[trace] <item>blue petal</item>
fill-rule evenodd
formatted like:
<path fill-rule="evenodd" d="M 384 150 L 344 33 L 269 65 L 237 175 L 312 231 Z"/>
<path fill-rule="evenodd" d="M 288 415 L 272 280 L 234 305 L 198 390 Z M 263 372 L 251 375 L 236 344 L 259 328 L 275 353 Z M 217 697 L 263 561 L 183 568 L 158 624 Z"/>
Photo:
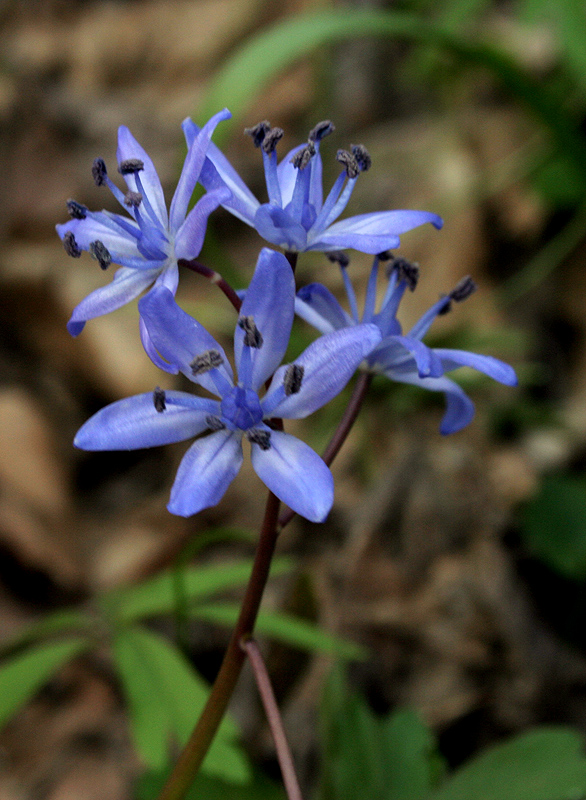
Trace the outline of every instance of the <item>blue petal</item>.
<path fill-rule="evenodd" d="M 295 437 L 279 431 L 271 431 L 269 450 L 263 450 L 259 445 L 253 444 L 251 449 L 252 463 L 257 474 L 274 494 L 294 511 L 314 523 L 324 521 L 332 506 L 334 495 L 334 484 L 332 474 L 321 458 L 307 445 Z"/>
<path fill-rule="evenodd" d="M 516 386 L 518 382 L 516 374 L 513 368 L 509 365 L 493 357 L 457 350 L 435 348 L 434 351 L 441 360 L 444 371 L 450 371 L 459 367 L 466 366 L 480 371 L 501 383 L 510 386 Z"/>
<path fill-rule="evenodd" d="M 266 204 L 259 207 L 254 218 L 254 226 L 260 235 L 268 241 L 286 250 L 297 251 L 302 251 L 306 249 L 307 239 L 305 228 L 299 223 L 294 221 L 287 213 L 277 206 Z"/>
<path fill-rule="evenodd" d="M 153 344 L 163 358 L 193 381 L 215 394 L 219 392 L 211 373 L 220 373 L 228 389 L 232 383 L 232 369 L 223 349 L 202 325 L 181 309 L 176 303 L 171 292 L 163 286 L 157 286 L 139 302 L 139 311 L 146 324 L 148 332 Z M 192 372 L 191 364 L 195 358 L 210 349 L 218 351 L 223 359 L 223 363 L 218 369 L 195 376 Z"/>
<path fill-rule="evenodd" d="M 383 373 L 393 380 L 418 386 L 431 391 L 441 391 L 445 393 L 447 404 L 446 412 L 440 425 L 440 431 L 444 436 L 459 431 L 465 427 L 472 421 L 475 411 L 474 404 L 458 384 L 446 377 L 436 378 L 421 378 L 415 373 L 406 374 L 402 373 L 395 374 L 392 370 Z"/>
<path fill-rule="evenodd" d="M 211 141 L 207 151 L 207 156 L 200 174 L 199 181 L 208 192 L 226 185 L 231 193 L 231 197 L 224 205 L 229 211 L 252 227 L 255 213 L 260 204 L 219 148 Z M 200 128 L 187 118 L 182 125 L 188 145 L 190 147 Z"/>
<path fill-rule="evenodd" d="M 138 259 L 143 262 L 146 268 L 151 267 L 141 254 L 137 246 L 137 239 L 121 230 L 116 231 L 104 215 L 103 223 L 100 219 L 87 217 L 81 220 L 73 219 L 66 223 L 57 225 L 56 229 L 62 241 L 67 232 L 73 233 L 76 242 L 82 250 L 88 251 L 91 243 L 97 240 L 101 241 L 110 253 L 126 258 Z M 102 215 L 96 213 L 97 217 Z"/>
<path fill-rule="evenodd" d="M 241 434 L 225 429 L 213 433 L 196 441 L 189 449 L 181 461 L 171 492 L 170 502 L 167 507 L 170 512 L 181 516 L 188 517 L 208 507 L 215 505 L 220 501 L 239 470 L 243 460 Z"/>
<path fill-rule="evenodd" d="M 302 149 L 306 146 L 305 143 L 292 148 L 279 163 L 277 169 L 278 180 L 281 192 L 282 209 L 291 202 L 296 182 L 298 170 L 291 162 L 292 158 Z"/>
<path fill-rule="evenodd" d="M 166 392 L 166 409 L 160 413 L 155 409 L 153 393 L 150 392 L 121 400 L 106 406 L 89 419 L 79 430 L 73 444 L 83 450 L 96 451 L 140 449 L 182 441 L 195 436 L 207 429 L 206 419 L 210 414 L 217 415 L 219 404 L 211 400 L 192 396 L 182 392 Z M 189 401 L 189 408 L 180 403 L 184 397 Z"/>
<path fill-rule="evenodd" d="M 418 340 L 399 335 L 393 335 L 382 340 L 381 344 L 368 357 L 369 364 L 375 369 L 383 372 L 387 369 L 411 371 L 415 365 L 420 377 L 441 377 L 445 371 L 441 362 L 435 351 Z"/>
<path fill-rule="evenodd" d="M 120 126 L 118 132 L 118 138 L 117 159 L 119 164 L 124 161 L 137 158 L 143 162 L 144 168 L 140 173 L 140 178 L 148 200 L 153 207 L 163 228 L 168 228 L 168 218 L 164 195 L 159 177 L 152 161 L 146 152 L 130 132 L 126 126 Z M 137 191 L 136 179 L 134 174 L 127 174 L 124 178 L 130 190 Z"/>
<path fill-rule="evenodd" d="M 153 283 L 159 274 L 161 270 L 137 270 L 125 267 L 117 270 L 111 283 L 92 292 L 75 308 L 67 327 L 71 335 L 76 336 L 81 332 L 86 321 L 118 309 L 138 296 Z"/>
<path fill-rule="evenodd" d="M 323 333 L 328 333 L 341 328 L 355 325 L 349 314 L 343 310 L 339 302 L 326 287 L 318 283 L 312 283 L 301 288 L 297 294 L 296 305 L 296 313 Z"/>
<path fill-rule="evenodd" d="M 223 187 L 217 190 L 209 192 L 199 199 L 177 232 L 175 240 L 175 254 L 176 258 L 192 259 L 198 256 L 203 244 L 209 215 L 223 202 L 229 197 L 229 191 Z"/>
<path fill-rule="evenodd" d="M 259 256 L 253 278 L 247 290 L 240 312 L 240 316 L 252 316 L 257 327 L 263 338 L 262 347 L 251 349 L 252 369 L 250 387 L 256 391 L 274 372 L 281 362 L 287 348 L 294 316 L 295 282 L 293 272 L 289 263 L 283 254 L 263 247 Z M 243 347 L 244 331 L 237 325 L 235 335 L 235 354 L 236 364 L 240 365 Z"/>
<path fill-rule="evenodd" d="M 400 246 L 399 235 L 430 221 L 438 230 L 443 224 L 441 218 L 430 212 L 395 210 L 396 211 L 377 212 L 355 216 L 333 224 L 323 233 L 316 232 L 315 237 L 309 244 L 308 250 L 332 250 L 350 248 L 373 255 Z"/>
<path fill-rule="evenodd" d="M 349 380 L 360 363 L 380 341 L 381 335 L 379 330 L 375 325 L 369 324 L 345 328 L 320 337 L 314 342 L 295 360 L 294 364 L 305 367 L 300 390 L 296 394 L 287 395 L 273 408 L 269 412 L 272 392 L 281 392 L 287 366 L 280 367 L 275 374 L 268 393 L 261 404 L 267 415 L 286 418 L 304 418 L 327 403 L 341 391 Z"/>
<path fill-rule="evenodd" d="M 204 163 L 208 147 L 213 133 L 219 122 L 230 118 L 231 114 L 227 109 L 223 109 L 211 118 L 203 127 L 190 144 L 189 148 L 175 192 L 170 207 L 170 231 L 176 232 L 185 218 L 190 200 Z M 226 192 L 225 200 L 230 196 Z"/>

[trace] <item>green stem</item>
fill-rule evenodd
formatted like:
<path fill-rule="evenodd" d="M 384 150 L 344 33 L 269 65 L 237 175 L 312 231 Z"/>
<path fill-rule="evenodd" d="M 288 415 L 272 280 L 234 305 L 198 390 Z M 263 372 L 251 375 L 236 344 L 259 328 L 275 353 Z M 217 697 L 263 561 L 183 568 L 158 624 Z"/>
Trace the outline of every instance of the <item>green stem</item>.
<path fill-rule="evenodd" d="M 241 671 L 246 655 L 239 644 L 252 634 L 265 586 L 268 578 L 270 566 L 277 539 L 277 525 L 279 509 L 279 499 L 270 492 L 267 499 L 264 517 L 252 571 L 241 608 L 238 621 L 230 639 L 221 667 L 201 716 L 190 738 L 180 756 L 158 800 L 182 800 L 189 788 L 206 755 L 226 710 Z"/>

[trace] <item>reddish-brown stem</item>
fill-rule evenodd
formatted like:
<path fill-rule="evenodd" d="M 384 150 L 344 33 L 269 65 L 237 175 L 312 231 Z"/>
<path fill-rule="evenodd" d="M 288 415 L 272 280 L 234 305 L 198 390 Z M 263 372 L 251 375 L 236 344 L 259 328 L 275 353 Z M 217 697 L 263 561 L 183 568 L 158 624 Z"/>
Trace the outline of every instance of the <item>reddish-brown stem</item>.
<path fill-rule="evenodd" d="M 273 738 L 285 788 L 289 800 L 303 800 L 295 771 L 292 755 L 287 740 L 282 721 L 267 669 L 258 646 L 254 639 L 249 638 L 241 641 L 241 646 L 248 656 L 254 675 Z"/>
<path fill-rule="evenodd" d="M 279 506 L 279 501 L 273 493 L 269 491 L 264 517 L 252 570 L 236 626 L 232 634 L 221 666 L 203 711 L 158 800 L 181 800 L 189 788 L 210 746 L 224 715 L 240 674 L 246 656 L 239 643 L 252 634 L 270 567 L 277 539 L 277 525 Z"/>
<path fill-rule="evenodd" d="M 325 463 L 329 466 L 333 461 L 347 437 L 357 417 L 372 380 L 372 373 L 361 372 L 355 385 L 352 395 L 343 415 L 331 439 L 326 448 L 322 457 Z M 279 531 L 283 529 L 295 516 L 295 512 L 290 509 L 285 509 L 279 520 Z"/>
<path fill-rule="evenodd" d="M 207 278 L 211 282 L 219 287 L 231 303 L 237 312 L 239 312 L 242 304 L 242 300 L 238 296 L 236 292 L 221 275 L 221 274 L 202 264 L 195 259 L 190 260 L 182 259 L 178 259 L 178 266 L 187 268 Z"/>

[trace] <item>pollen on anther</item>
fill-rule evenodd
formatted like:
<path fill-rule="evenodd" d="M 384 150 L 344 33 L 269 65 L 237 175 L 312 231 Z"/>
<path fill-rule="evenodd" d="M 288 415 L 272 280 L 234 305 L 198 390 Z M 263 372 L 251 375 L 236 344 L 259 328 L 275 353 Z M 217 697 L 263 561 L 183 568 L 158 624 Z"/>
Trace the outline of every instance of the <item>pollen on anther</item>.
<path fill-rule="evenodd" d="M 225 429 L 226 425 L 224 423 L 221 418 L 215 415 L 208 415 L 205 420 L 208 429 L 214 432 Z"/>
<path fill-rule="evenodd" d="M 153 400 L 154 406 L 157 412 L 160 413 L 164 412 L 166 409 L 166 392 L 157 386 L 153 392 Z"/>
<path fill-rule="evenodd" d="M 68 231 L 63 238 L 63 245 L 65 250 L 68 255 L 74 258 L 78 258 L 81 257 L 82 251 L 79 247 L 72 232 Z"/>
<path fill-rule="evenodd" d="M 106 270 L 112 262 L 112 258 L 110 253 L 103 243 L 99 239 L 89 244 L 89 251 L 92 257 L 96 259 L 100 265 L 101 269 Z"/>
<path fill-rule="evenodd" d="M 290 161 L 296 169 L 302 170 L 307 166 L 315 154 L 316 152 L 314 142 L 310 141 L 292 157 Z"/>
<path fill-rule="evenodd" d="M 304 366 L 296 364 L 292 364 L 285 370 L 284 381 L 284 389 L 287 396 L 298 393 L 301 388 L 304 372 Z"/>
<path fill-rule="evenodd" d="M 355 158 L 358 164 L 360 171 L 365 172 L 370 168 L 372 164 L 372 160 L 368 151 L 365 146 L 360 144 L 361 145 L 351 145 L 351 150 L 352 154 Z"/>
<path fill-rule="evenodd" d="M 143 198 L 141 193 L 132 191 L 128 191 L 124 197 L 124 203 L 129 207 L 135 208 L 139 207 L 141 203 Z"/>
<path fill-rule="evenodd" d="M 140 171 L 144 170 L 144 163 L 141 159 L 135 158 L 130 158 L 132 159 L 127 159 L 121 162 L 120 163 L 118 170 L 121 175 L 133 174 Z"/>
<path fill-rule="evenodd" d="M 356 178 L 360 172 L 359 164 L 355 156 L 346 150 L 340 149 L 336 155 L 336 160 L 343 165 L 348 178 Z"/>
<path fill-rule="evenodd" d="M 325 120 L 316 124 L 316 125 L 309 133 L 308 140 L 314 142 L 321 142 L 321 140 L 332 133 L 336 128 L 330 120 Z"/>
<path fill-rule="evenodd" d="M 238 325 L 244 332 L 244 337 L 243 342 L 245 346 L 259 349 L 263 343 L 263 339 L 262 335 L 258 329 L 252 316 L 241 316 L 238 321 Z"/>
<path fill-rule="evenodd" d="M 88 210 L 86 206 L 72 199 L 68 199 L 66 204 L 67 204 L 68 213 L 73 219 L 77 219 L 81 220 L 86 218 Z"/>
<path fill-rule="evenodd" d="M 196 356 L 189 365 L 194 376 L 200 375 L 206 373 L 215 368 L 218 368 L 223 362 L 223 358 L 219 351 L 211 349 Z"/>
<path fill-rule="evenodd" d="M 396 270 L 398 281 L 405 281 L 410 291 L 414 291 L 418 283 L 420 272 L 418 264 L 409 261 L 402 257 L 395 257 L 389 267 L 389 275 L 392 270 Z"/>
<path fill-rule="evenodd" d="M 454 289 L 450 293 L 449 297 L 456 302 L 461 302 L 465 300 L 476 291 L 477 285 L 469 275 L 460 280 Z"/>
<path fill-rule="evenodd" d="M 255 428 L 248 430 L 246 436 L 251 443 L 256 444 L 264 451 L 269 450 L 271 446 L 270 441 L 271 435 L 270 431 Z"/>
<path fill-rule="evenodd" d="M 252 137 L 254 146 L 258 149 L 262 144 L 266 135 L 271 129 L 270 122 L 265 119 L 254 126 L 244 129 L 244 133 Z"/>
<path fill-rule="evenodd" d="M 272 153 L 276 148 L 278 142 L 282 139 L 284 132 L 282 128 L 276 127 L 269 130 L 264 137 L 262 144 L 262 148 L 265 153 L 268 154 Z"/>
<path fill-rule="evenodd" d="M 92 168 L 92 175 L 94 179 L 96 186 L 101 186 L 106 183 L 107 175 L 107 171 L 105 161 L 101 158 L 96 158 L 93 163 Z"/>
<path fill-rule="evenodd" d="M 350 260 L 348 256 L 345 252 L 341 251 L 332 251 L 324 253 L 329 261 L 333 263 L 337 263 L 340 267 L 345 268 L 349 266 Z"/>

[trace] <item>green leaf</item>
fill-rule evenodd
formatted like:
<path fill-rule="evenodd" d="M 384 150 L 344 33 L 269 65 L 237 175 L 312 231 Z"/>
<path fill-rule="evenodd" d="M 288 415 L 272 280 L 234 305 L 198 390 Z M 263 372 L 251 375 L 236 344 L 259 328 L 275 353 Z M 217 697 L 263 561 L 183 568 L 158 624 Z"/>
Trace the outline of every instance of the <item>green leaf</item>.
<path fill-rule="evenodd" d="M 184 746 L 208 698 L 209 688 L 177 649 L 161 637 L 144 628 L 136 626 L 119 631 L 114 641 L 114 653 L 116 664 L 128 702 L 131 720 L 131 729 L 137 750 L 148 767 L 160 771 L 168 762 L 169 746 L 173 740 Z M 234 783 L 243 783 L 250 779 L 250 771 L 246 757 L 235 741 L 238 734 L 237 728 L 229 717 L 225 717 L 202 766 L 207 773 Z"/>
<path fill-rule="evenodd" d="M 545 477 L 538 492 L 525 508 L 522 518 L 522 532 L 523 538 L 531 552 L 564 576 L 575 579 L 586 579 L 586 480 L 570 475 L 559 474 Z"/>
<path fill-rule="evenodd" d="M 176 577 L 173 571 L 169 570 L 137 586 L 113 591 L 102 597 L 102 604 L 107 615 L 120 624 L 126 624 L 147 617 L 170 613 L 176 608 Z M 247 559 L 231 564 L 217 564 L 200 567 L 191 567 L 182 571 L 182 591 L 185 598 L 189 601 L 207 597 L 219 592 L 235 588 L 246 584 L 252 568 L 252 561 Z M 293 560 L 285 558 L 279 558 L 274 561 L 271 568 L 271 576 L 276 576 L 290 571 L 293 567 Z"/>
<path fill-rule="evenodd" d="M 320 800 L 353 800 L 357 797 L 364 797 L 370 800 L 425 800 L 436 780 L 440 763 L 433 737 L 415 712 L 405 709 L 396 711 L 386 718 L 376 717 L 363 699 L 348 689 L 341 669 L 335 669 L 327 682 L 322 705 L 322 734 L 324 753 L 320 789 Z"/>
<path fill-rule="evenodd" d="M 34 696 L 38 689 L 66 662 L 79 654 L 90 646 L 89 640 L 85 638 L 73 638 L 32 647 L 21 654 L 4 662 L 0 669 L 0 726 L 4 725 L 17 710 L 21 706 Z"/>
<path fill-rule="evenodd" d="M 266 611 L 260 610 L 255 627 L 255 632 L 301 649 L 326 653 L 348 659 L 365 659 L 368 653 L 361 646 L 328 633 L 308 622 L 292 615 L 277 611 Z M 231 627 L 235 624 L 239 613 L 239 607 L 231 603 L 211 603 L 195 606 L 191 611 L 191 616 L 208 621 Z"/>
<path fill-rule="evenodd" d="M 95 625 L 95 621 L 88 615 L 75 609 L 66 609 L 48 614 L 38 621 L 24 627 L 13 636 L 6 639 L 0 644 L 0 652 L 6 653 L 17 648 L 21 648 L 26 645 L 40 639 L 62 633 L 71 632 L 86 632 Z"/>
<path fill-rule="evenodd" d="M 579 132 L 577 125 L 542 83 L 534 79 L 513 60 L 495 48 L 472 42 L 466 32 L 460 35 L 409 13 L 345 9 L 342 15 L 337 8 L 287 18 L 263 30 L 239 49 L 218 73 L 200 110 L 200 121 L 206 119 L 225 105 L 232 111 L 233 119 L 222 124 L 216 132 L 215 141 L 221 143 L 268 82 L 302 57 L 327 44 L 360 36 L 382 36 L 408 40 L 441 48 L 464 61 L 482 66 L 492 72 L 503 86 L 532 112 L 551 133 L 559 151 L 571 158 L 582 177 L 586 181 L 586 142 Z"/>
<path fill-rule="evenodd" d="M 583 737 L 574 731 L 561 728 L 540 728 L 524 734 L 502 744 L 491 747 L 456 771 L 454 775 L 446 781 L 438 791 L 432 794 L 430 800 L 510 800 L 578 800 L 586 795 L 586 762 Z"/>
<path fill-rule="evenodd" d="M 286 794 L 281 785 L 270 780 L 261 774 L 256 774 L 249 783 L 241 785 L 227 784 L 222 780 L 199 773 L 187 793 L 186 800 L 246 800 L 286 800 Z M 169 773 L 156 773 L 150 772 L 140 778 L 135 789 L 136 800 L 157 800 L 161 792 Z"/>

